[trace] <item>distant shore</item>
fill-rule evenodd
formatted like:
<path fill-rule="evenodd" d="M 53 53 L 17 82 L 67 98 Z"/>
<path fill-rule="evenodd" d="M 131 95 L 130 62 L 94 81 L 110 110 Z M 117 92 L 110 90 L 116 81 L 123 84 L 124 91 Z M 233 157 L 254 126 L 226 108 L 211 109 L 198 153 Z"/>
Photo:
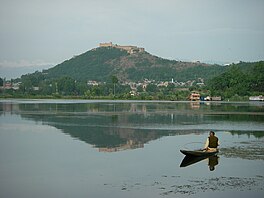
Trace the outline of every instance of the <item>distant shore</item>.
<path fill-rule="evenodd" d="M 167 98 L 162 99 L 158 99 L 155 97 L 142 98 L 138 97 L 125 98 L 116 96 L 117 97 L 105 96 L 90 97 L 80 96 L 66 96 L 54 95 L 50 95 L 44 96 L 36 95 L 26 96 L 28 95 L 22 96 L 13 96 L 7 95 L 3 96 L 4 95 L 0 96 L 0 99 L 11 99 L 9 100 L 16 99 L 20 99 L 31 100 L 29 99 L 36 100 L 46 99 L 49 100 L 75 100 L 100 100 L 104 101 L 109 100 L 130 101 L 148 101 L 173 102 L 190 102 L 194 103 L 211 102 L 217 103 L 226 102 L 258 102 L 262 103 L 264 101 L 251 101 L 246 97 L 240 97 L 218 101 L 204 101 L 200 100 L 196 101 L 191 101 L 187 99 L 185 100 L 174 100 Z"/>

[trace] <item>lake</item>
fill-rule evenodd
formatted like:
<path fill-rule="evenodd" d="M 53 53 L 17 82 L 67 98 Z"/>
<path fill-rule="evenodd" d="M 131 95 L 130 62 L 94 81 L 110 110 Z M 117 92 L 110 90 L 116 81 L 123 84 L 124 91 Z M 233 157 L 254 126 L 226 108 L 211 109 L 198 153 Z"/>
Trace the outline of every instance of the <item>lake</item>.
<path fill-rule="evenodd" d="M 0 197 L 25 198 L 36 197 L 40 198 L 79 197 L 121 198 L 148 197 L 204 197 L 264 197 L 264 102 L 243 102 L 239 103 L 223 102 L 187 102 L 153 101 L 112 101 L 82 100 L 17 100 L 0 100 Z M 197 149 L 202 148 L 210 130 L 216 131 L 216 135 L 220 140 L 220 151 L 218 155 L 195 162 L 184 161 L 184 155 L 180 153 L 180 149 Z"/>

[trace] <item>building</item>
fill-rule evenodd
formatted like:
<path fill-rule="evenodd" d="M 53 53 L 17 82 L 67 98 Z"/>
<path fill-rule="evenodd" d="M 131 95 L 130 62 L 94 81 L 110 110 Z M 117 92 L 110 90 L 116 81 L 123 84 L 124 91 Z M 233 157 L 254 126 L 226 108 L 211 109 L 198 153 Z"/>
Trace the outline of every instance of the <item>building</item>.
<path fill-rule="evenodd" d="M 115 44 L 114 44 L 111 42 L 107 43 L 101 43 L 100 42 L 99 47 L 111 47 L 127 51 L 129 54 L 140 53 L 145 51 L 145 49 L 144 48 L 140 48 L 136 46 L 123 46 Z"/>
<path fill-rule="evenodd" d="M 91 80 L 90 79 L 87 83 L 88 86 L 98 86 L 99 84 L 99 82 Z"/>
<path fill-rule="evenodd" d="M 12 89 L 12 83 L 9 81 L 5 81 L 3 85 L 3 88 L 6 89 Z"/>
<path fill-rule="evenodd" d="M 199 101 L 200 99 L 200 95 L 201 94 L 197 93 L 194 92 L 190 94 L 188 98 L 189 100 L 194 101 Z"/>
<path fill-rule="evenodd" d="M 249 99 L 251 101 L 264 101 L 264 96 L 260 95 L 261 96 L 250 96 Z"/>
<path fill-rule="evenodd" d="M 222 100 L 221 96 L 212 96 L 211 99 L 213 101 L 221 101 Z"/>

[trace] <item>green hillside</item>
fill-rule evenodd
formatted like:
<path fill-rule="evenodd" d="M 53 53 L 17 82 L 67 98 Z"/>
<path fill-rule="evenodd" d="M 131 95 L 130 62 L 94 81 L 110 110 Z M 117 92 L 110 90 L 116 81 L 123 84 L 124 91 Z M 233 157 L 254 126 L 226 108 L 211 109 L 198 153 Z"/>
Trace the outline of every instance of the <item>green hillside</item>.
<path fill-rule="evenodd" d="M 126 51 L 109 47 L 99 47 L 65 61 L 50 69 L 45 71 L 45 78 L 50 79 L 58 78 L 64 76 L 68 76 L 77 80 L 93 80 L 105 82 L 113 75 L 117 76 L 120 80 L 139 81 L 147 78 L 148 79 L 159 81 L 167 81 L 173 78 L 178 81 L 185 81 L 200 78 L 209 79 L 218 74 L 223 72 L 225 68 L 217 65 L 212 65 L 196 62 L 194 63 L 163 59 L 145 52 L 132 54 L 128 54 Z"/>
<path fill-rule="evenodd" d="M 95 50 L 91 50 L 80 55 L 76 56 L 69 60 L 67 60 L 60 64 L 46 71 L 48 73 L 46 78 L 58 78 L 64 76 L 68 76 L 74 79 L 79 80 L 96 80 L 101 81 L 109 76 L 112 72 L 115 66 L 108 61 L 113 60 L 119 60 L 122 56 L 126 56 L 127 52 L 116 49 L 112 48 L 113 49 L 105 48 L 96 48 Z"/>
<path fill-rule="evenodd" d="M 246 63 L 243 62 L 229 66 L 225 72 L 209 80 L 208 87 L 211 91 L 211 93 L 215 95 L 219 95 L 225 98 L 231 98 L 235 96 L 240 96 L 259 95 L 263 95 L 264 91 L 264 61 L 258 61 L 260 62 Z"/>

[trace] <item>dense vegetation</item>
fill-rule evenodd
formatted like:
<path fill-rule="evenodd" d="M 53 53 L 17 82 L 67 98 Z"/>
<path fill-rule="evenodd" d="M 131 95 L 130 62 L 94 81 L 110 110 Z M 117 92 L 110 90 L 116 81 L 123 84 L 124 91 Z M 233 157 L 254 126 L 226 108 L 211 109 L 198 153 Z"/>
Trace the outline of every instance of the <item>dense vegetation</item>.
<path fill-rule="evenodd" d="M 157 67 L 152 67 L 147 70 L 139 70 L 136 68 L 132 68 L 128 69 L 128 74 L 130 79 L 135 79 L 133 80 L 139 81 L 145 78 L 150 79 L 158 80 L 167 81 L 173 78 L 179 82 L 183 81 L 184 82 L 190 80 L 195 80 L 199 78 L 201 78 L 207 80 L 215 76 L 220 73 L 222 73 L 225 69 L 224 67 L 218 66 L 215 65 L 206 67 L 204 66 L 199 65 L 195 67 L 189 67 L 182 69 L 179 71 L 172 67 L 161 67 L 163 66 Z"/>
<path fill-rule="evenodd" d="M 198 78 L 202 78 L 206 80 L 224 71 L 224 67 L 217 65 L 210 65 L 198 62 L 194 63 L 163 59 L 152 55 L 146 52 L 134 54 L 129 54 L 125 51 L 119 49 L 103 47 L 101 48 L 97 48 L 89 51 L 65 61 L 52 68 L 39 73 L 30 74 L 37 78 L 50 80 L 51 79 L 56 79 L 64 76 L 68 76 L 78 81 L 84 81 L 93 80 L 105 82 L 113 75 L 117 76 L 121 81 L 132 81 L 134 82 L 149 79 L 159 81 L 169 81 L 173 78 L 178 81 L 194 80 Z M 27 76 L 22 76 L 23 78 Z"/>
<path fill-rule="evenodd" d="M 227 71 L 213 78 L 209 82 L 208 87 L 212 95 L 219 95 L 227 99 L 236 97 L 241 96 L 260 95 L 264 93 L 264 61 L 253 63 L 241 63 L 234 65 L 230 66 Z"/>
<path fill-rule="evenodd" d="M 90 80 L 105 81 L 110 76 L 112 71 L 113 71 L 115 66 L 108 61 L 118 59 L 123 56 L 127 56 L 127 53 L 118 49 L 112 48 L 96 48 L 78 56 L 76 56 L 69 60 L 67 60 L 60 64 L 48 70 L 44 71 L 46 78 L 51 79 L 58 78 L 64 76 L 69 76 L 74 79 L 79 80 Z"/>

